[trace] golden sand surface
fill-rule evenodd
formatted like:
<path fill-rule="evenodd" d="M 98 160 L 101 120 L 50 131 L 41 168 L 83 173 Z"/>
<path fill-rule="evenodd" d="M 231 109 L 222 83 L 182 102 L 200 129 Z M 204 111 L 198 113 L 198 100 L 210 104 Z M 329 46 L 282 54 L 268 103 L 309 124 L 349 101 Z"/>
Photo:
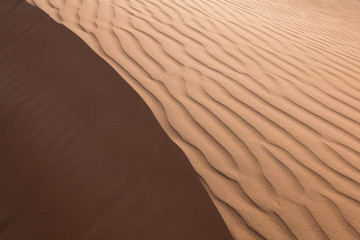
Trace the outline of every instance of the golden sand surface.
<path fill-rule="evenodd" d="M 204 184 L 235 239 L 264 239 L 279 240 L 302 239 L 326 239 L 353 240 L 360 239 L 360 8 L 360 1 L 241 0 L 27 0 L 32 4 L 39 7 L 55 20 L 69 28 L 81 38 L 99 55 L 103 58 L 130 84 L 147 103 L 167 134 L 185 153 Z"/>

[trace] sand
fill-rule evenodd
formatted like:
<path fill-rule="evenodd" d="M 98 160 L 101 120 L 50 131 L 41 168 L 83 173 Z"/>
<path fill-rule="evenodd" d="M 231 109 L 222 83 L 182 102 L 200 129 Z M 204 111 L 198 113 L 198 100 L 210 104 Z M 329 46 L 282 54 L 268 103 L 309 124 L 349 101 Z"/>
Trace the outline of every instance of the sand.
<path fill-rule="evenodd" d="M 173 239 L 177 240 L 222 239 L 228 240 L 232 238 L 224 222 L 183 152 L 166 135 L 145 103 L 127 83 L 114 70 L 71 31 L 56 23 L 43 12 L 21 0 L 1 0 L 0 5 L 0 209 L 0 240 L 146 240 Z"/>
<path fill-rule="evenodd" d="M 217 207 L 235 239 L 269 239 L 274 240 L 305 239 L 360 239 L 360 80 L 360 2 L 354 0 L 336 1 L 264 0 L 147 0 L 81 0 L 76 1 L 56 0 L 27 0 L 32 4 L 40 8 L 55 20 L 73 31 L 104 59 L 129 83 L 148 105 L 167 134 L 185 153 Z"/>

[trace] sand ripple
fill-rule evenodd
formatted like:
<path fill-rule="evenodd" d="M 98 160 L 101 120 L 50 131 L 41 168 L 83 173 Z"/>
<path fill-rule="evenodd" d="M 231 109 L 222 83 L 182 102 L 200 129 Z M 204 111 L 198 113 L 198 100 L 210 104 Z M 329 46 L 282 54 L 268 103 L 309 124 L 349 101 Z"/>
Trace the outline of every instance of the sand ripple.
<path fill-rule="evenodd" d="M 356 1 L 333 1 L 327 4 L 323 1 L 207 0 L 27 0 L 45 11 L 54 19 L 71 29 L 123 76 L 147 103 L 170 138 L 183 149 L 200 177 L 227 224 L 235 239 L 271 239 L 275 240 L 304 239 L 360 239 L 360 48 L 360 3 Z"/>

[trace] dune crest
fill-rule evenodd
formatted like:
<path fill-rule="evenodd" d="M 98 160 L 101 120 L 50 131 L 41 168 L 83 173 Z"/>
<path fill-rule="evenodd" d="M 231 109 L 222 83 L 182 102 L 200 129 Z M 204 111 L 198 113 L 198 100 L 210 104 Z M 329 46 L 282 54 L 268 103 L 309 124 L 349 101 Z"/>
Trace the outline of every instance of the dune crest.
<path fill-rule="evenodd" d="M 32 4 L 41 8 L 55 20 L 65 25 L 79 36 L 98 54 L 102 57 L 132 86 L 147 103 L 170 138 L 182 148 L 200 177 L 235 239 L 271 239 L 275 240 L 304 239 L 360 239 L 360 82 L 360 1 L 309 1 L 221 0 L 123 0 L 27 0 Z"/>

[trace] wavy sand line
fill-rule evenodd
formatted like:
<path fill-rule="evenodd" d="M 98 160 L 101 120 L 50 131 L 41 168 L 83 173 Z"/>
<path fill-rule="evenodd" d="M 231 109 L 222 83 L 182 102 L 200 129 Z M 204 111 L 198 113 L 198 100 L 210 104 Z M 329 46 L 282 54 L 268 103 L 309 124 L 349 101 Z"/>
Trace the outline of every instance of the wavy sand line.
<path fill-rule="evenodd" d="M 269 1 L 203 0 L 199 1 L 181 0 L 133 0 L 129 1 L 95 0 L 70 1 L 62 0 L 32 0 L 33 4 L 41 8 L 57 21 L 71 29 L 123 76 L 147 103 L 170 138 L 181 147 L 200 176 L 233 235 L 237 239 L 359 239 L 360 224 L 357 218 L 360 214 L 360 94 L 359 3 L 355 1 L 334 1 L 330 3 L 307 1 Z"/>

